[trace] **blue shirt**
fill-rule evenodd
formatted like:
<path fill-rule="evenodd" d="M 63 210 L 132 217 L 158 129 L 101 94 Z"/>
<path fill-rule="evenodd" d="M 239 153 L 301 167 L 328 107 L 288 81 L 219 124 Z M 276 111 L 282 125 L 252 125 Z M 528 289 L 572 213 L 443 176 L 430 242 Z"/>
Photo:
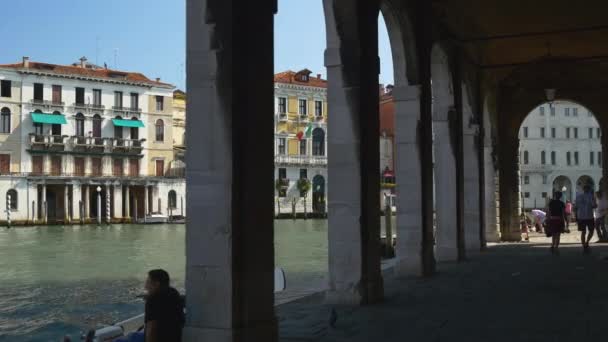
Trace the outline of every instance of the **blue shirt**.
<path fill-rule="evenodd" d="M 577 194 L 576 199 L 576 211 L 577 219 L 581 219 L 585 220 L 594 218 L 593 212 L 594 200 L 593 194 L 589 192 L 590 193 L 581 193 Z"/>

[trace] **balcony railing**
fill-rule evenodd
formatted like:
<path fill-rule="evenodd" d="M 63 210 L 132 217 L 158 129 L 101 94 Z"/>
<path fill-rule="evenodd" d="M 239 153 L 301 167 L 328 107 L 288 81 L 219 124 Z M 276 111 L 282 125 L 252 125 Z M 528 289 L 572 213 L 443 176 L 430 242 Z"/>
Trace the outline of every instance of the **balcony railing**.
<path fill-rule="evenodd" d="M 33 99 L 30 101 L 30 105 L 35 108 L 52 109 L 58 109 L 63 110 L 65 106 L 65 102 L 57 102 L 45 100 Z"/>
<path fill-rule="evenodd" d="M 100 104 L 89 104 L 79 103 L 75 103 L 72 105 L 75 109 L 94 110 L 103 111 L 105 108 L 106 107 Z"/>
<path fill-rule="evenodd" d="M 320 156 L 298 155 L 276 155 L 275 158 L 275 164 L 298 165 L 311 165 L 320 166 L 327 165 L 327 156 Z"/>
<path fill-rule="evenodd" d="M 109 153 L 124 153 L 136 155 L 141 153 L 143 148 L 143 144 L 147 139 L 125 139 L 113 138 L 95 137 L 73 136 L 69 137 L 65 135 L 43 135 L 32 133 L 30 135 L 30 145 L 31 149 L 40 151 L 45 150 L 53 151 L 82 152 Z"/>
<path fill-rule="evenodd" d="M 112 110 L 115 112 L 118 112 L 123 113 L 126 115 L 140 115 L 142 111 L 142 108 L 132 107 L 112 106 Z"/>
<path fill-rule="evenodd" d="M 30 147 L 35 150 L 61 151 L 65 150 L 66 141 L 68 137 L 67 135 L 44 135 L 32 133 L 28 136 L 30 136 Z"/>
<path fill-rule="evenodd" d="M 288 118 L 287 113 L 282 112 L 284 113 L 282 113 L 280 112 L 276 114 L 278 118 L 279 121 L 282 122 L 287 122 L 288 120 Z"/>

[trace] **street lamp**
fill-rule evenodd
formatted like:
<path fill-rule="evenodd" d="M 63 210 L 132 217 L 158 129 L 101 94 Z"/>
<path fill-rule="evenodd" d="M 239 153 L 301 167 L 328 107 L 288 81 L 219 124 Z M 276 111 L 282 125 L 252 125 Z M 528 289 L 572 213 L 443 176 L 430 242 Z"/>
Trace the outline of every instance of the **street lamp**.
<path fill-rule="evenodd" d="M 102 190 L 100 186 L 97 186 L 96 190 L 97 192 L 97 222 L 99 226 L 101 223 L 101 190 Z"/>
<path fill-rule="evenodd" d="M 562 190 L 562 197 L 564 204 L 567 200 L 566 195 L 567 187 L 565 186 L 563 186 L 561 190 Z"/>

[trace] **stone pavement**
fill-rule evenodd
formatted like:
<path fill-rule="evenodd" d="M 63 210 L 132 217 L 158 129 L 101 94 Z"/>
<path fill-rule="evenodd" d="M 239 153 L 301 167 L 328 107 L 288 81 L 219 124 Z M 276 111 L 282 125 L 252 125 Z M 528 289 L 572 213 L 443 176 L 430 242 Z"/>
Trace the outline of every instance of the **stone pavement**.
<path fill-rule="evenodd" d="M 592 244 L 592 253 L 584 256 L 578 240 L 579 235 L 574 228 L 572 233 L 564 235 L 560 256 L 552 256 L 549 251 L 549 239 L 532 234 L 530 243 L 494 244 L 478 256 L 464 263 L 443 263 L 438 265 L 438 273 L 432 278 L 396 278 L 388 272 L 385 276 L 385 302 L 367 307 L 336 307 L 337 321 L 333 329 L 328 324 L 331 307 L 323 304 L 320 294 L 282 305 L 277 308 L 281 342 L 318 341 L 374 341 L 379 342 L 402 341 L 468 341 L 606 341 L 608 314 L 608 261 L 601 260 L 608 255 L 608 244 Z"/>

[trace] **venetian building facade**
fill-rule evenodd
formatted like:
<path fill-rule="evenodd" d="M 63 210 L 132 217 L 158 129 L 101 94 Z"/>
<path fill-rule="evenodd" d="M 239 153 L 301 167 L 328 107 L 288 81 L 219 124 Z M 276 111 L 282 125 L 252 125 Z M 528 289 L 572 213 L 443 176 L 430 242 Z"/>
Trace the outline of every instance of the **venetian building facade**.
<path fill-rule="evenodd" d="M 19 63 L 0 65 L 2 128 L 0 140 L 0 194 L 0 208 L 10 207 L 13 221 L 24 223 L 73 223 L 88 222 L 96 218 L 99 204 L 103 220 L 110 222 L 131 222 L 153 212 L 178 214 L 184 212 L 185 183 L 183 179 L 165 177 L 173 158 L 172 140 L 173 86 L 147 77 L 139 73 L 111 70 L 90 64 L 84 57 L 72 65 L 60 65 L 30 61 L 27 56 Z"/>
<path fill-rule="evenodd" d="M 173 93 L 173 139 L 174 163 L 178 163 L 175 161 L 185 162 L 186 136 L 186 93 L 180 90 L 175 90 Z M 176 165 L 175 168 L 180 167 Z"/>
<path fill-rule="evenodd" d="M 522 201 L 524 209 L 543 208 L 554 192 L 558 191 L 563 193 L 563 200 L 575 201 L 576 193 L 581 192 L 584 185 L 588 184 L 597 191 L 602 175 L 602 161 L 601 132 L 600 127 L 593 114 L 586 108 L 573 102 L 557 101 L 550 104 L 544 104 L 534 109 L 526 118 L 521 125 L 519 133 L 520 141 L 520 154 L 522 197 Z"/>
<path fill-rule="evenodd" d="M 327 183 L 327 83 L 320 75 L 312 76 L 310 70 L 305 69 L 297 72 L 291 71 L 282 72 L 275 75 L 275 212 L 285 214 L 306 212 L 321 216 L 325 215 L 327 208 L 326 194 L 328 190 Z M 310 184 L 310 190 L 304 193 L 302 188 L 299 184 L 305 183 L 301 179 L 307 179 Z"/>

